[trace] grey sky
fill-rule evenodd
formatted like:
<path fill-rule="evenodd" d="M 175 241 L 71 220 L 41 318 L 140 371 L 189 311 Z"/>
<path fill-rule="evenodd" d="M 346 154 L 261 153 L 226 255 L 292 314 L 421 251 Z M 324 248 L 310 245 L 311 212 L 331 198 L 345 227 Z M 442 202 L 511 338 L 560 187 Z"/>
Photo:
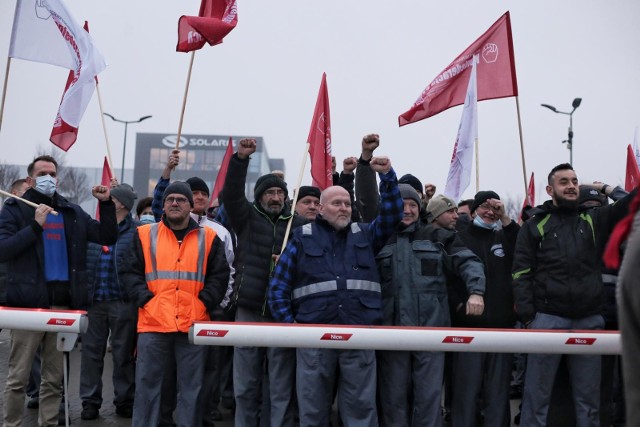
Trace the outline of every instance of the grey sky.
<path fill-rule="evenodd" d="M 197 50 L 182 133 L 252 135 L 264 136 L 270 156 L 285 158 L 290 186 L 298 175 L 322 73 L 326 71 L 330 98 L 334 155 L 339 159 L 359 153 L 361 136 L 373 132 L 381 134 L 380 154 L 388 155 L 399 175 L 409 172 L 443 190 L 462 109 L 458 106 L 428 119 L 399 128 L 396 116 L 407 110 L 429 82 L 506 11 L 510 9 L 528 176 L 534 170 L 539 202 L 547 198 L 542 192 L 547 173 L 554 165 L 569 160 L 569 152 L 561 141 L 566 138 L 569 118 L 540 107 L 543 102 L 568 112 L 575 96 L 584 100 L 574 115 L 574 165 L 581 181 L 602 180 L 610 184 L 624 183 L 626 146 L 632 142 L 635 128 L 640 124 L 640 52 L 640 2 L 633 0 L 606 1 L 584 0 L 550 1 L 404 1 L 354 0 L 350 1 L 238 0 L 238 25 L 222 45 Z M 89 21 L 91 33 L 110 66 L 99 76 L 104 110 L 121 119 L 132 120 L 151 114 L 153 119 L 129 127 L 126 164 L 133 167 L 135 132 L 177 132 L 190 55 L 175 52 L 179 15 L 197 15 L 200 0 L 111 0 L 107 2 L 64 0 L 78 22 Z M 48 140 L 68 71 L 43 64 L 12 59 L 3 125 L 0 136 L 2 162 L 28 164 L 39 146 L 48 147 Z M 521 197 L 524 191 L 519 144 L 515 98 L 479 102 L 480 189 L 492 189 L 505 196 Z M 71 165 L 100 167 L 106 151 L 97 98 L 95 94 L 80 126 L 79 139 L 66 156 Z M 0 5 L 0 56 L 6 59 L 16 0 L 1 0 Z M 122 157 L 123 125 L 107 120 L 107 129 L 117 175 Z M 464 197 L 475 194 L 474 179 Z M 303 184 L 310 184 L 310 175 L 305 172 Z"/>

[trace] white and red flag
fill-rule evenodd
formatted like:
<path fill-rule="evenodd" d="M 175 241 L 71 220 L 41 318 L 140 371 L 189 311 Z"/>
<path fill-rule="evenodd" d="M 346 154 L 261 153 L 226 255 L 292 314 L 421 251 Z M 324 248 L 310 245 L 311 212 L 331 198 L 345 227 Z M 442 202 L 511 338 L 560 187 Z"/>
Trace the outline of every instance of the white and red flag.
<path fill-rule="evenodd" d="M 410 109 L 398 117 L 400 126 L 419 121 L 437 114 L 451 107 L 465 103 L 466 86 L 471 70 L 473 55 L 480 55 L 480 60 L 477 64 L 477 101 L 506 97 L 517 96 L 518 92 L 509 12 L 506 12 L 479 38 L 464 51 L 435 78 L 423 91 Z"/>
<path fill-rule="evenodd" d="M 219 194 L 224 186 L 225 181 L 230 160 L 233 154 L 233 150 L 232 137 L 229 137 L 228 145 L 215 181 L 213 187 L 212 193 L 210 199 L 210 207 L 212 207 L 215 199 L 219 197 Z"/>
<path fill-rule="evenodd" d="M 640 169 L 638 165 L 634 151 L 631 145 L 628 145 L 627 150 L 626 174 L 625 183 L 625 190 L 629 192 L 636 188 L 640 182 Z"/>
<path fill-rule="evenodd" d="M 331 131 L 329 101 L 326 79 L 326 73 L 323 73 L 322 79 L 312 121 L 308 138 L 311 167 L 312 185 L 319 188 L 321 191 L 333 185 L 332 168 L 331 143 Z"/>
<path fill-rule="evenodd" d="M 55 65 L 71 70 L 51 135 L 51 141 L 66 152 L 76 140 L 77 129 L 93 93 L 96 83 L 94 77 L 106 68 L 106 62 L 88 33 L 78 24 L 61 0 L 18 0 L 17 2 L 9 51 L 10 57 Z"/>
<path fill-rule="evenodd" d="M 207 43 L 212 46 L 221 43 L 226 35 L 234 29 L 238 22 L 236 0 L 202 0 L 198 16 L 181 16 L 179 20 L 178 29 L 178 41 L 176 50 L 180 52 L 188 52 L 200 49 Z"/>
<path fill-rule="evenodd" d="M 478 58 L 474 56 L 467 87 L 466 97 L 454 148 L 444 193 L 448 197 L 456 201 L 460 200 L 463 193 L 469 185 L 473 160 L 474 147 L 474 143 L 478 136 L 477 121 L 477 81 L 476 66 L 475 62 Z"/>

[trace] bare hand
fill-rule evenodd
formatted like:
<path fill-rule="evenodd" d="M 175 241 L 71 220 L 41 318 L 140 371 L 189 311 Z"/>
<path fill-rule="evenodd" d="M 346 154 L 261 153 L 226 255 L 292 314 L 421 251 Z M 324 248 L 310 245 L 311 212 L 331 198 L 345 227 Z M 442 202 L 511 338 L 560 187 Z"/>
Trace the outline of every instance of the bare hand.
<path fill-rule="evenodd" d="M 92 189 L 92 194 L 97 200 L 101 201 L 105 201 L 109 200 L 110 196 L 110 192 L 109 187 L 101 185 L 97 185 L 99 186 L 94 186 Z"/>
<path fill-rule="evenodd" d="M 179 164 L 180 156 L 179 157 L 180 150 L 174 149 L 170 154 L 168 159 L 167 168 L 171 170 L 175 169 Z"/>
<path fill-rule="evenodd" d="M 473 316 L 478 316 L 482 314 L 484 310 L 484 301 L 482 296 L 475 294 L 469 295 L 466 305 L 466 314 Z"/>
<path fill-rule="evenodd" d="M 112 177 L 110 183 L 110 188 L 114 188 L 118 186 L 119 184 L 119 182 L 117 178 L 116 177 Z"/>
<path fill-rule="evenodd" d="M 336 160 L 335 156 L 333 156 L 331 157 L 332 163 L 332 174 L 334 174 L 336 173 L 337 163 L 336 165 Z"/>
<path fill-rule="evenodd" d="M 380 143 L 380 139 L 378 134 L 370 134 L 363 137 L 362 144 L 362 152 L 361 157 L 362 155 L 363 160 L 369 160 L 373 157 L 373 153 Z"/>
<path fill-rule="evenodd" d="M 34 218 L 38 224 L 42 227 L 43 227 L 46 222 L 47 216 L 47 215 L 53 211 L 53 208 L 44 204 L 39 204 L 35 211 L 35 215 Z"/>
<path fill-rule="evenodd" d="M 238 151 L 237 151 L 239 159 L 248 159 L 251 154 L 255 153 L 256 149 L 256 139 L 241 139 L 238 144 Z"/>
<path fill-rule="evenodd" d="M 376 172 L 383 174 L 387 174 L 391 169 L 391 163 L 388 157 L 382 156 L 384 157 L 373 157 L 370 162 L 371 168 Z"/>
<path fill-rule="evenodd" d="M 429 200 L 434 196 L 436 191 L 436 187 L 435 185 L 430 183 L 426 183 L 424 186 L 425 192 L 425 197 Z"/>
<path fill-rule="evenodd" d="M 353 172 L 357 166 L 358 160 L 356 157 L 348 157 L 343 160 L 343 173 L 349 175 L 353 174 Z"/>

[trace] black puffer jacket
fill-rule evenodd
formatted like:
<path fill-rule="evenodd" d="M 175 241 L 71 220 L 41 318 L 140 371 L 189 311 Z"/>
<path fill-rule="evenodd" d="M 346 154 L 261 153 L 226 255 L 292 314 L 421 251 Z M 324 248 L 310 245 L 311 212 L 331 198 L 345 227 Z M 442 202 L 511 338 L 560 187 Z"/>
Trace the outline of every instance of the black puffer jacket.
<path fill-rule="evenodd" d="M 549 200 L 531 211 L 532 218 L 524 224 L 517 240 L 513 269 L 514 293 L 517 314 L 524 323 L 531 321 L 537 312 L 572 318 L 579 318 L 602 313 L 603 289 L 601 274 L 601 260 L 602 252 L 613 226 L 627 213 L 629 203 L 636 191 L 619 201 L 609 206 L 581 209 L 568 209 L 555 206 Z"/>
<path fill-rule="evenodd" d="M 232 229 L 237 236 L 237 249 L 234 265 L 236 273 L 232 301 L 236 306 L 259 312 L 264 316 L 271 317 L 270 311 L 266 302 L 268 284 L 273 266 L 272 255 L 280 255 L 288 221 L 291 217 L 290 209 L 286 205 L 278 217 L 274 220 L 261 208 L 258 201 L 252 203 L 247 200 L 244 192 L 249 161 L 240 159 L 235 153 L 230 160 L 222 195 L 222 203 L 225 208 Z M 293 219 L 291 230 L 306 223 L 305 219 L 296 215 Z"/>

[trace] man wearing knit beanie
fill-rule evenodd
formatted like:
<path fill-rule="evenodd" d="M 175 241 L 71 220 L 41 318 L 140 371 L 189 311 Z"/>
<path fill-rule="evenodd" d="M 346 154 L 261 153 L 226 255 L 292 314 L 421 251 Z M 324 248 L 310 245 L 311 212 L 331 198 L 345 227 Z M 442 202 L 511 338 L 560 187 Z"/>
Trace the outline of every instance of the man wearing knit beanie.
<path fill-rule="evenodd" d="M 292 220 L 291 231 L 307 221 L 297 215 L 292 218 L 290 208 L 285 202 L 287 195 L 287 184 L 274 174 L 267 174 L 259 178 L 254 188 L 254 201 L 249 201 L 244 194 L 251 155 L 256 152 L 256 139 L 243 139 L 237 143 L 237 151 L 230 159 L 221 198 L 222 205 L 226 210 L 231 228 L 237 237 L 236 283 L 241 283 L 233 294 L 236 307 L 236 320 L 250 322 L 274 322 L 272 315 L 266 302 L 267 288 L 275 262 L 282 250 L 288 222 Z M 290 427 L 298 425 L 296 421 L 297 413 L 295 403 L 296 350 L 292 348 L 236 347 L 234 351 L 233 366 L 234 390 L 236 406 L 235 425 L 241 426 L 265 423 L 273 426 Z M 264 366 L 268 366 L 267 374 L 270 386 L 270 418 L 263 413 L 261 421 L 255 414 L 260 414 L 260 404 L 263 388 L 261 379 L 264 373 Z"/>
<path fill-rule="evenodd" d="M 119 201 L 128 211 L 132 211 L 136 198 L 137 200 L 137 195 L 133 188 L 129 184 L 123 183 L 111 189 L 111 196 Z"/>
<path fill-rule="evenodd" d="M 458 233 L 464 244 L 480 258 L 485 267 L 486 280 L 485 307 L 483 316 L 468 316 L 462 309 L 451 312 L 452 326 L 468 328 L 514 328 L 515 322 L 511 269 L 515 244 L 519 230 L 518 224 L 510 219 L 498 194 L 493 191 L 480 191 L 475 195 L 472 209 L 476 214 L 474 220 L 463 230 Z M 467 403 L 478 401 L 484 383 L 484 394 L 492 397 L 486 403 L 486 414 L 492 413 L 492 425 L 507 425 L 511 424 L 509 406 L 509 390 L 512 368 L 512 355 L 505 353 L 467 353 L 453 355 L 451 414 L 453 424 L 468 425 L 475 423 L 476 415 L 475 407 Z"/>
<path fill-rule="evenodd" d="M 454 231 L 458 217 L 456 203 L 451 199 L 443 195 L 437 195 L 430 200 L 427 206 L 427 210 L 430 214 L 430 220 L 433 226 L 449 229 Z"/>
<path fill-rule="evenodd" d="M 311 221 L 315 221 L 317 215 L 320 202 L 320 192 L 319 188 L 311 186 L 301 186 L 298 190 L 295 213 Z"/>
<path fill-rule="evenodd" d="M 483 266 L 477 256 L 463 246 L 456 234 L 452 231 L 427 225 L 420 218 L 421 199 L 417 191 L 410 184 L 398 184 L 403 201 L 403 216 L 402 223 L 376 256 L 381 282 L 384 325 L 412 327 L 450 327 L 447 277 L 460 276 L 465 298 L 460 303 L 465 313 L 477 316 L 482 314 L 485 283 Z M 377 353 L 378 375 L 378 391 L 386 397 L 380 401 L 379 416 L 381 425 L 411 425 L 411 419 L 419 419 L 423 425 L 440 425 L 442 418 L 440 407 L 445 360 L 443 352 L 413 352 L 381 351 Z M 407 391 L 406 378 L 413 378 L 414 387 L 412 394 Z"/>
<path fill-rule="evenodd" d="M 205 181 L 199 177 L 195 176 L 186 180 L 187 186 L 191 189 L 192 199 L 190 216 L 201 226 L 213 229 L 223 243 L 226 258 L 230 269 L 230 273 L 227 291 L 219 309 L 211 314 L 213 320 L 222 320 L 220 312 L 228 306 L 233 288 L 235 271 L 233 264 L 235 259 L 234 248 L 234 240 L 226 226 L 207 217 L 206 212 L 209 206 L 210 190 Z M 208 350 L 202 397 L 210 397 L 198 406 L 204 411 L 203 417 L 204 421 L 212 424 L 219 417 L 218 404 L 216 391 L 220 389 L 213 386 L 215 382 L 213 369 L 220 369 L 221 364 L 212 360 L 217 360 L 221 357 L 216 354 L 225 351 L 223 347 L 213 346 Z M 170 183 L 171 174 L 179 162 L 179 150 L 173 150 L 169 156 L 167 164 L 154 190 L 152 209 L 157 222 L 163 215 L 164 200 L 163 195 Z M 175 376 L 166 375 L 163 387 L 161 424 L 173 424 L 173 414 L 175 407 Z"/>

